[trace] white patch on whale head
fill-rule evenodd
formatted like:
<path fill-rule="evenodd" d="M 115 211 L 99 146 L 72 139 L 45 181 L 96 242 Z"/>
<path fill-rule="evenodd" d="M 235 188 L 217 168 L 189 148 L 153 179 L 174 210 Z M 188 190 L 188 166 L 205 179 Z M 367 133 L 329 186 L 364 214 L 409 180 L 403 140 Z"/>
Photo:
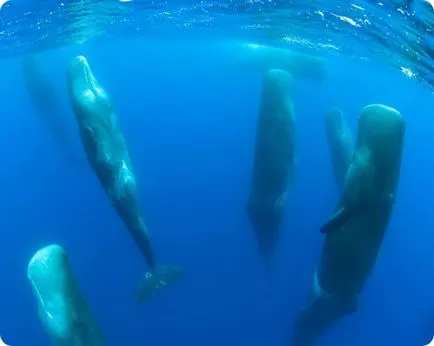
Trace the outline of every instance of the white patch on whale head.
<path fill-rule="evenodd" d="M 83 91 L 83 97 L 89 101 L 90 102 L 95 102 L 96 98 L 96 97 L 93 91 L 89 89 L 85 89 L 85 91 Z"/>
<path fill-rule="evenodd" d="M 95 86 L 94 89 L 94 91 L 93 91 L 95 95 L 97 95 L 101 97 L 105 96 L 105 92 L 104 89 L 100 88 L 102 87 Z"/>
<path fill-rule="evenodd" d="M 433 12 L 434 10 L 434 0 L 425 0 L 425 2 L 429 4 L 430 5 L 431 5 Z"/>
<path fill-rule="evenodd" d="M 0 346 L 10 346 L 4 342 L 1 337 L 0 335 Z"/>
<path fill-rule="evenodd" d="M 9 0 L 0 0 L 0 10 L 2 9 L 5 4 L 9 2 Z M 1 346 L 3 345 L 0 341 L 0 346 Z M 1 337 L 0 339 L 1 341 Z"/>
<path fill-rule="evenodd" d="M 431 341 L 426 345 L 423 346 L 434 346 L 434 336 Z"/>

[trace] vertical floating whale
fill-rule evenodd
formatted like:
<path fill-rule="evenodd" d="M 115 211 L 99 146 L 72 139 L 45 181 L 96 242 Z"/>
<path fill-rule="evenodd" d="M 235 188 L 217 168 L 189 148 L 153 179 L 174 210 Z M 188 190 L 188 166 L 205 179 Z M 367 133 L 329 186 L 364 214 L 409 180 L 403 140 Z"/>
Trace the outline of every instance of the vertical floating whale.
<path fill-rule="evenodd" d="M 279 237 L 281 222 L 284 214 L 289 188 L 294 175 L 295 155 L 295 118 L 293 109 L 292 98 L 293 77 L 287 72 L 279 69 L 272 69 L 267 71 L 264 78 L 260 104 L 259 115 L 257 122 L 256 139 L 250 193 L 246 208 L 257 239 L 259 252 L 264 259 L 268 261 L 273 252 Z"/>
<path fill-rule="evenodd" d="M 75 279 L 66 253 L 63 248 L 58 245 L 49 245 L 37 251 L 32 257 L 28 264 L 27 275 L 33 289 L 34 295 L 37 301 L 39 317 L 43 325 L 51 340 L 53 346 L 105 346 L 106 342 L 85 300 Z"/>
<path fill-rule="evenodd" d="M 48 75 L 44 70 L 39 61 L 32 55 L 24 55 L 21 66 L 25 85 L 29 95 L 35 107 L 41 118 L 54 138 L 64 150 L 70 163 L 79 163 L 80 159 L 74 148 L 72 135 L 74 131 L 68 124 L 54 85 Z"/>
<path fill-rule="evenodd" d="M 326 112 L 324 117 L 325 123 L 326 135 L 331 158 L 333 171 L 337 188 L 339 193 L 342 193 L 346 175 L 352 157 L 354 144 L 352 136 L 342 111 L 339 108 L 333 107 Z"/>
<path fill-rule="evenodd" d="M 394 207 L 399 179 L 404 140 L 405 124 L 402 116 L 398 111 L 385 105 L 374 104 L 363 107 L 358 124 L 358 134 L 354 154 L 346 177 L 344 189 L 334 215 L 324 224 L 321 230 L 325 237 L 319 264 L 314 275 L 311 303 L 297 316 L 294 327 L 293 346 L 312 346 L 322 334 L 346 315 L 353 313 L 357 310 L 359 296 L 374 267 Z"/>
<path fill-rule="evenodd" d="M 125 139 L 118 124 L 118 119 L 112 107 L 110 98 L 103 88 L 94 76 L 86 58 L 82 56 L 76 56 L 71 62 L 68 69 L 67 80 L 70 101 L 77 120 L 81 141 L 89 162 L 92 168 L 133 240 L 141 252 L 150 269 L 146 274 L 138 295 L 139 300 L 143 300 L 154 296 L 159 289 L 170 283 L 179 279 L 183 271 L 179 268 L 164 266 L 157 266 L 147 227 L 139 209 L 137 186 Z"/>

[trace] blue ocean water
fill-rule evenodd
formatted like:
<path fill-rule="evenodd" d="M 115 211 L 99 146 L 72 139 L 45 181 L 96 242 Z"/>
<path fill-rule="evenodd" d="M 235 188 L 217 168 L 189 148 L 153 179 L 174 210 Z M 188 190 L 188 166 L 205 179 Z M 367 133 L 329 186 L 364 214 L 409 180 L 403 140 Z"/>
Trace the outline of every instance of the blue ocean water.
<path fill-rule="evenodd" d="M 0 61 L 0 103 L 2 107 L 0 156 L 3 160 L 0 171 L 2 248 L 0 260 L 2 272 L 0 335 L 9 345 L 50 345 L 49 340 L 38 318 L 37 307 L 26 273 L 27 263 L 36 250 L 51 243 L 61 244 L 68 253 L 75 276 L 109 345 L 237 345 L 290 345 L 293 318 L 305 304 L 323 241 L 319 228 L 332 212 L 338 199 L 325 134 L 323 116 L 327 107 L 338 106 L 343 110 L 354 134 L 361 108 L 370 103 L 385 103 L 397 109 L 405 116 L 406 126 L 404 153 L 396 207 L 374 270 L 362 295 L 357 313 L 342 320 L 319 341 L 317 345 L 426 345 L 434 334 L 434 261 L 429 260 L 434 243 L 430 234 L 434 226 L 430 201 L 434 193 L 432 144 L 434 100 L 430 88 L 408 78 L 385 59 L 355 59 L 343 54 L 319 53 L 326 57 L 327 75 L 323 82 L 297 80 L 293 99 L 297 124 L 297 160 L 295 182 L 271 268 L 267 269 L 257 252 L 256 241 L 245 211 L 250 182 L 258 107 L 264 69 L 260 67 L 246 68 L 233 62 L 230 51 L 217 58 L 209 43 L 221 44 L 223 37 L 198 30 L 182 35 L 158 34 L 102 37 L 84 42 L 69 42 L 47 50 L 32 47 L 54 81 L 55 89 L 61 100 L 62 116 L 70 128 L 78 161 L 70 163 L 33 105 L 23 83 L 21 60 L 24 51 L 11 53 Z M 157 258 L 160 262 L 184 266 L 186 277 L 147 303 L 136 303 L 134 296 L 146 268 L 143 259 L 113 209 L 84 157 L 66 90 L 66 67 L 77 54 L 86 55 L 96 76 L 110 95 L 127 141 L 139 185 L 141 207 L 146 217 Z"/>

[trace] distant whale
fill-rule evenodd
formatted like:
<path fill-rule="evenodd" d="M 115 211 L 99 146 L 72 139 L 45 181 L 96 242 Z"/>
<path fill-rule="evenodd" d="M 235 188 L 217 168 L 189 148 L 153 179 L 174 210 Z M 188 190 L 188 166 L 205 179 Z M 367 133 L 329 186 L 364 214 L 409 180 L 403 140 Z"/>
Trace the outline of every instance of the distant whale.
<path fill-rule="evenodd" d="M 257 239 L 259 251 L 262 257 L 268 261 L 276 245 L 279 236 L 281 223 L 287 202 L 288 190 L 293 179 L 295 162 L 295 119 L 292 101 L 293 78 L 288 72 L 277 69 L 271 69 L 265 74 L 262 91 L 257 126 L 250 194 L 247 204 L 247 211 Z"/>
<path fill-rule="evenodd" d="M 61 146 L 65 152 L 69 163 L 78 164 L 85 161 L 74 151 L 72 134 L 73 135 L 75 129 L 71 129 L 71 125 L 75 127 L 75 123 L 68 124 L 65 118 L 65 112 L 62 108 L 54 85 L 48 75 L 43 69 L 39 61 L 33 55 L 27 55 L 22 58 L 22 68 L 24 83 L 34 105 L 41 118 L 55 139 Z"/>
<path fill-rule="evenodd" d="M 206 60 L 210 63 L 216 63 L 229 67 L 227 68 L 235 67 L 239 72 L 246 71 L 254 71 L 265 74 L 268 69 L 280 69 L 289 72 L 294 78 L 308 80 L 315 82 L 322 82 L 327 76 L 326 59 L 320 56 L 316 56 L 283 47 L 275 46 L 267 44 L 261 44 L 253 42 L 236 40 L 224 40 L 201 44 L 201 54 L 206 54 Z"/>
<path fill-rule="evenodd" d="M 313 280 L 312 302 L 297 316 L 294 327 L 293 346 L 312 346 L 324 332 L 345 316 L 355 312 L 358 306 L 358 298 L 374 267 L 394 207 L 399 179 L 404 139 L 405 124 L 402 116 L 397 110 L 384 105 L 374 104 L 366 106 L 362 111 L 358 123 L 358 133 L 355 151 L 347 175 L 343 192 L 334 215 L 323 226 L 320 231 L 326 235 L 319 264 Z"/>
<path fill-rule="evenodd" d="M 109 198 L 132 238 L 144 257 L 150 269 L 145 275 L 143 284 L 139 292 L 139 300 L 151 298 L 161 288 L 181 277 L 183 271 L 179 268 L 164 266 L 157 266 L 155 260 L 146 225 L 139 209 L 137 186 L 125 139 L 118 124 L 117 116 L 112 108 L 110 98 L 94 76 L 86 58 L 82 56 L 76 56 L 69 65 L 67 76 L 68 91 L 71 104 L 76 117 L 81 141 L 89 162 Z"/>
<path fill-rule="evenodd" d="M 324 58 L 300 52 L 286 48 L 268 45 L 252 43 L 245 43 L 234 46 L 232 54 L 234 61 L 238 61 L 245 66 L 253 66 L 260 67 L 264 69 L 281 69 L 290 73 L 294 78 L 311 80 L 316 82 L 320 82 L 324 80 L 326 76 L 326 62 Z"/>
<path fill-rule="evenodd" d="M 28 264 L 27 275 L 32 286 L 34 295 L 38 305 L 39 317 L 45 329 L 51 340 L 53 346 L 105 346 L 106 342 L 90 310 L 76 281 L 69 262 L 67 254 L 61 246 L 53 244 L 39 249 L 32 257 Z"/>
<path fill-rule="evenodd" d="M 345 179 L 352 156 L 354 147 L 352 135 L 342 112 L 339 108 L 333 107 L 326 112 L 325 117 L 325 123 L 326 133 L 330 154 L 332 161 L 332 166 L 338 191 L 340 194 L 342 192 L 344 185 Z"/>

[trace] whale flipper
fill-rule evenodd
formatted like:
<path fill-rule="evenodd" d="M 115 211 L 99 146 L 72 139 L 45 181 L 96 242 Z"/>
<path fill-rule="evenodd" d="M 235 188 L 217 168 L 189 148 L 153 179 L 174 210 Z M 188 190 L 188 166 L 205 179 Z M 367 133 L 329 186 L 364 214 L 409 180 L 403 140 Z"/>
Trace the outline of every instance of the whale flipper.
<path fill-rule="evenodd" d="M 365 212 L 368 207 L 369 209 L 369 199 L 368 202 L 359 198 L 360 193 L 367 193 L 366 189 L 371 188 L 364 183 L 364 181 L 370 182 L 375 174 L 375 168 L 372 167 L 371 160 L 369 151 L 366 149 L 358 153 L 354 161 L 349 167 L 345 181 L 345 193 L 341 196 L 341 200 L 338 208 L 334 215 L 320 228 L 320 233 L 329 233 L 334 230 L 341 228 L 350 217 L 356 213 Z"/>
<path fill-rule="evenodd" d="M 137 294 L 137 301 L 143 302 L 154 297 L 160 289 L 166 286 L 176 282 L 182 279 L 185 273 L 184 269 L 180 267 L 162 265 L 157 267 L 155 270 L 146 272 Z"/>
<path fill-rule="evenodd" d="M 354 209 L 350 207 L 342 207 L 338 209 L 338 210 L 320 229 L 321 234 L 322 233 L 328 233 L 332 232 L 332 231 L 340 228 L 351 216 Z"/>

